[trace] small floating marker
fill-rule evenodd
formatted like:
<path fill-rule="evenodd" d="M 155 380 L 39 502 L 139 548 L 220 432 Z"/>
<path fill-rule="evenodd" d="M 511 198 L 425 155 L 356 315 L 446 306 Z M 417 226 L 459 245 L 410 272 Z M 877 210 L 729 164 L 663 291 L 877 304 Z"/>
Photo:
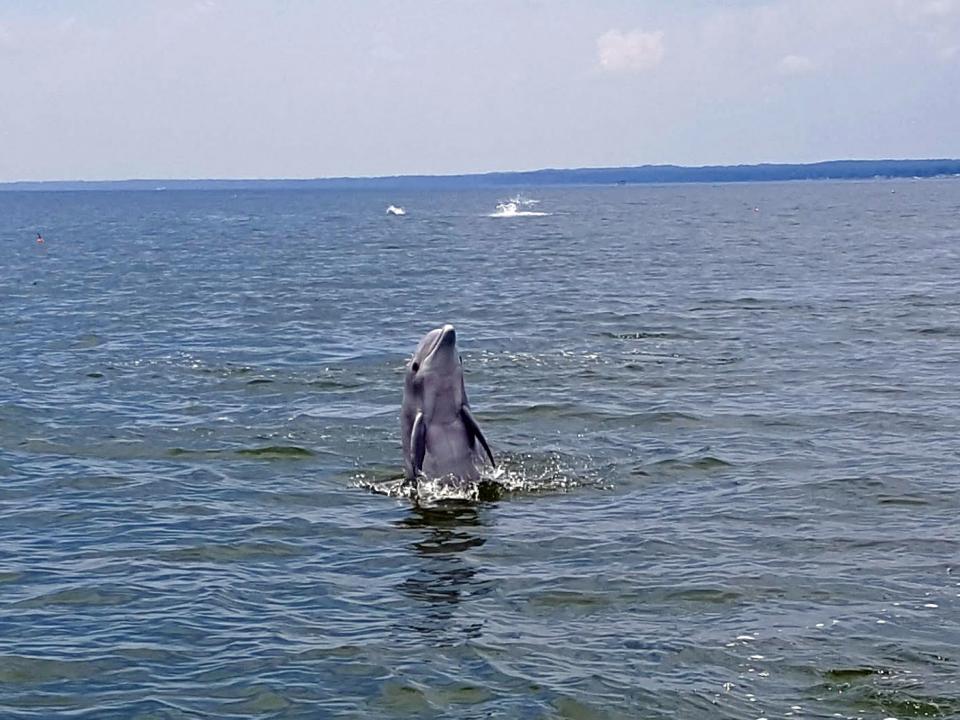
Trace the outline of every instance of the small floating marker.
<path fill-rule="evenodd" d="M 39 245 L 44 243 L 44 239 L 41 233 L 38 232 L 36 237 L 36 241 Z"/>

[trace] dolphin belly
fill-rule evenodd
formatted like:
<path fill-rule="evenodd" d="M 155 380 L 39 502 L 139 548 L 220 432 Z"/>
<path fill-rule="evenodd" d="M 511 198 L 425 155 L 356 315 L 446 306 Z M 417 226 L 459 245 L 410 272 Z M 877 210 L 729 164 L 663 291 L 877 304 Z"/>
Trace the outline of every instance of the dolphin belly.
<path fill-rule="evenodd" d="M 466 480 L 479 479 L 478 455 L 465 426 L 459 419 L 442 424 L 436 423 L 427 426 L 426 435 L 426 451 L 423 463 L 423 471 L 427 476 L 434 477 L 453 475 Z"/>

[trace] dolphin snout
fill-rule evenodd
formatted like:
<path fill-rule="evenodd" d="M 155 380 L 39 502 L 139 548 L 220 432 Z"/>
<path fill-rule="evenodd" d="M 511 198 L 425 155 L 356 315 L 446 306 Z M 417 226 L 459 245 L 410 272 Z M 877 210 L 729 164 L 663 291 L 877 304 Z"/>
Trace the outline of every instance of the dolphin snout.
<path fill-rule="evenodd" d="M 438 345 L 456 345 L 456 332 L 455 327 L 451 324 L 445 324 L 441 331 L 441 336 Z"/>

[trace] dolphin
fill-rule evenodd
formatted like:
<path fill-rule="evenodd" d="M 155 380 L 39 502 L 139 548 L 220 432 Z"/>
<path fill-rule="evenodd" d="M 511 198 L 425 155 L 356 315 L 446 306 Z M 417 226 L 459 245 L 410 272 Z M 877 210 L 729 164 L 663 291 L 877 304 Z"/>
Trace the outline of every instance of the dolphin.
<path fill-rule="evenodd" d="M 405 485 L 414 482 L 420 473 L 428 477 L 454 476 L 462 480 L 478 480 L 483 461 L 480 446 L 495 467 L 494 455 L 470 410 L 465 388 L 462 363 L 456 344 L 456 331 L 453 325 L 448 324 L 427 333 L 420 342 L 406 369 L 401 416 L 401 429 L 404 463 Z"/>

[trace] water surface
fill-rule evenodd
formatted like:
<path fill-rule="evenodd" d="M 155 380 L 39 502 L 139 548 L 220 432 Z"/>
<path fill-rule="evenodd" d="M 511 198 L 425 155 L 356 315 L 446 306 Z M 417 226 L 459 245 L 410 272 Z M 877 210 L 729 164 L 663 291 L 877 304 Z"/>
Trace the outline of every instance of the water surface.
<path fill-rule="evenodd" d="M 533 189 L 545 217 L 489 218 L 499 198 L 489 192 L 108 192 L 0 193 L 0 716 L 12 718 L 372 718 L 445 717 L 564 718 L 955 717 L 960 715 L 960 534 L 957 524 L 960 459 L 960 182 L 895 182 Z M 399 474 L 398 413 L 404 363 L 423 333 L 446 321 L 457 324 L 472 405 L 499 459 L 505 491 L 498 500 L 426 504 L 372 492 Z M 390 203 L 407 207 L 405 218 L 385 215 Z"/>

